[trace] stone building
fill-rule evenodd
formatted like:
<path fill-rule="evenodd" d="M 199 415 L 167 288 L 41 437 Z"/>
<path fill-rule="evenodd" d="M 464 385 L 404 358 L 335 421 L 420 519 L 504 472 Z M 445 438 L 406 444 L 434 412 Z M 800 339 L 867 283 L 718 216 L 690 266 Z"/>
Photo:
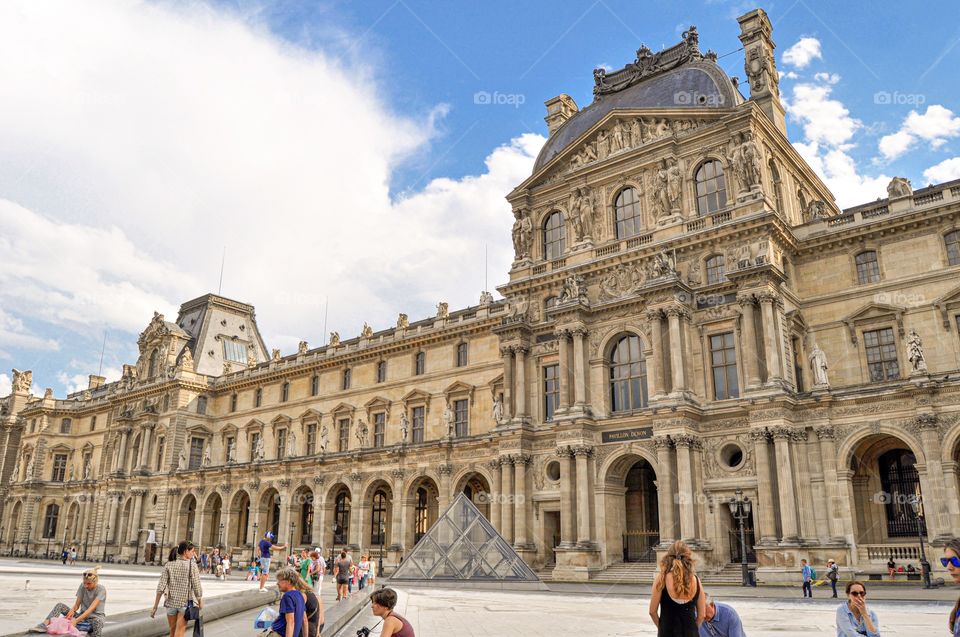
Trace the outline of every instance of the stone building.
<path fill-rule="evenodd" d="M 886 199 L 845 210 L 787 140 L 769 19 L 758 9 L 739 18 L 747 79 L 743 85 L 725 75 L 692 26 L 677 45 L 654 54 L 643 46 L 621 71 L 594 71 L 594 102 L 582 109 L 564 93 L 546 102 L 549 137 L 529 178 L 512 191 L 514 260 L 500 302 L 483 292 L 479 305 L 452 312 L 441 302 L 435 317 L 376 331 L 366 326 L 358 338 L 268 355 L 251 306 L 210 294 L 183 305 L 175 323 L 156 314 L 139 339 L 140 358 L 116 383 L 91 375 L 89 389 L 63 398 L 30 396 L 30 372 L 17 372 L 0 416 L 2 552 L 43 552 L 46 543 L 76 542 L 93 557 L 142 558 L 148 529 L 164 547 L 185 537 L 246 555 L 267 528 L 291 544 L 383 550 L 386 564 L 397 564 L 458 492 L 466 492 L 529 564 L 563 578 L 586 579 L 623 563 L 649 564 L 675 538 L 689 541 L 707 571 L 721 571 L 739 560 L 742 549 L 728 502 L 739 494 L 751 501 L 746 552 L 765 582 L 794 578 L 799 559 L 837 559 L 845 569 L 866 570 L 888 559 L 917 562 L 919 530 L 935 548 L 960 531 L 960 222 L 960 181 L 914 190 L 906 179 L 894 178 Z"/>

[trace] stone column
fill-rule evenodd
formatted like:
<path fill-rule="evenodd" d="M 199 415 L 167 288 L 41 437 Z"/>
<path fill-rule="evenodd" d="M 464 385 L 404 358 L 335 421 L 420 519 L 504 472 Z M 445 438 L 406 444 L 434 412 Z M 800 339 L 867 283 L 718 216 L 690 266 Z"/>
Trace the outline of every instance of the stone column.
<path fill-rule="evenodd" d="M 504 396 L 503 405 L 504 413 L 503 417 L 505 422 L 510 420 L 515 412 L 513 405 L 513 390 L 514 386 L 513 373 L 513 352 L 511 347 L 501 347 L 500 350 L 503 362 L 504 384 Z"/>
<path fill-rule="evenodd" d="M 792 462 L 790 441 L 794 431 L 788 427 L 777 427 L 772 429 L 774 439 L 777 467 L 779 499 L 783 537 L 781 543 L 791 545 L 798 543 L 798 527 L 797 510 Z"/>
<path fill-rule="evenodd" d="M 675 495 L 672 488 L 673 480 L 673 473 L 672 442 L 668 436 L 661 436 L 654 439 L 657 452 L 658 463 L 657 480 L 657 492 L 660 535 L 660 545 L 667 545 L 676 540 L 675 517 Z"/>
<path fill-rule="evenodd" d="M 814 505 L 809 457 L 808 432 L 804 429 L 793 430 L 792 436 L 793 448 L 797 465 L 799 481 L 796 485 L 798 498 L 800 518 L 800 527 L 803 537 L 808 540 L 818 540 L 821 527 L 815 524 L 815 511 L 822 511 L 822 507 Z"/>
<path fill-rule="evenodd" d="M 526 356 L 528 348 L 524 346 L 517 346 L 514 348 L 516 371 L 516 387 L 515 394 L 516 416 L 521 419 L 528 417 L 527 406 Z"/>
<path fill-rule="evenodd" d="M 573 386 L 574 388 L 574 403 L 578 410 L 583 411 L 586 406 L 586 389 L 587 381 L 585 365 L 585 355 L 584 342 L 587 332 L 585 328 L 579 327 L 572 331 L 573 336 L 574 378 Z"/>
<path fill-rule="evenodd" d="M 651 310 L 646 313 L 646 317 L 651 326 L 651 343 L 652 355 L 650 361 L 650 373 L 648 377 L 648 382 L 652 380 L 652 386 L 649 390 L 649 395 L 652 399 L 657 396 L 661 396 L 666 394 L 666 388 L 664 372 L 664 365 L 662 341 L 662 313 L 658 310 Z"/>
<path fill-rule="evenodd" d="M 841 497 L 838 479 L 835 442 L 835 433 L 832 426 L 822 426 L 814 429 L 818 439 L 826 493 L 827 497 L 826 515 L 830 541 L 838 543 L 844 541 L 844 535 L 840 505 Z"/>
<path fill-rule="evenodd" d="M 561 474 L 560 485 L 561 547 L 569 548 L 575 545 L 575 531 L 574 520 L 575 516 L 574 503 L 573 450 L 567 446 L 557 447 L 557 454 L 560 458 Z"/>
<path fill-rule="evenodd" d="M 139 534 L 141 527 L 141 515 L 143 498 L 146 493 L 145 490 L 136 489 L 131 491 L 133 502 L 131 509 L 131 514 L 128 526 L 128 543 L 137 544 Z"/>
<path fill-rule="evenodd" d="M 115 513 L 117 506 L 117 495 L 110 491 L 107 495 L 107 500 L 106 504 L 103 530 L 104 534 L 104 541 L 108 544 L 112 543 L 116 532 L 115 517 Z"/>
<path fill-rule="evenodd" d="M 767 370 L 767 384 L 776 383 L 783 380 L 780 350 L 778 343 L 779 335 L 774 307 L 779 299 L 773 294 L 766 293 L 760 295 L 759 299 L 762 307 L 763 337 Z"/>
<path fill-rule="evenodd" d="M 319 477 L 314 477 L 313 502 L 313 520 L 311 532 L 311 536 L 316 546 L 323 546 L 324 538 L 324 534 L 327 526 L 325 513 L 326 509 L 324 500 L 316 494 L 323 492 L 324 480 Z M 398 491 L 394 490 L 394 496 L 392 501 L 395 505 L 397 499 L 395 495 Z"/>
<path fill-rule="evenodd" d="M 676 394 L 686 390 L 686 383 L 684 366 L 685 362 L 684 352 L 685 344 L 681 319 L 685 314 L 682 308 L 674 308 L 667 309 L 669 327 L 672 383 L 672 393 Z"/>
<path fill-rule="evenodd" d="M 350 474 L 350 481 L 351 503 L 349 537 L 348 539 L 351 547 L 355 550 L 361 549 L 363 536 L 363 511 L 369 505 L 365 502 L 361 502 L 361 494 L 359 489 L 361 477 L 359 474 Z"/>
<path fill-rule="evenodd" d="M 248 488 L 248 494 L 250 498 L 250 514 L 247 523 L 248 526 L 246 536 L 252 545 L 256 546 L 259 540 L 258 535 L 262 535 L 265 530 L 261 528 L 260 515 L 259 494 L 256 488 Z"/>
<path fill-rule="evenodd" d="M 123 473 L 128 472 L 127 463 L 127 456 L 128 442 L 131 430 L 128 426 L 122 430 L 120 449 L 118 461 L 118 470 Z"/>
<path fill-rule="evenodd" d="M 502 526 L 501 534 L 508 543 L 513 543 L 514 537 L 514 531 L 513 508 L 512 497 L 514 492 L 513 481 L 513 458 L 510 456 L 502 456 L 500 459 L 501 473 L 501 484 L 502 492 L 500 501 Z"/>
<path fill-rule="evenodd" d="M 391 474 L 394 479 L 394 485 L 392 491 L 391 510 L 391 526 L 389 551 L 400 551 L 404 549 L 403 528 L 403 499 L 402 494 L 403 480 L 405 473 L 402 469 L 394 469 Z"/>
<path fill-rule="evenodd" d="M 916 420 L 923 446 L 926 481 L 921 487 L 925 489 L 923 496 L 923 503 L 924 515 L 927 522 L 929 535 L 936 540 L 947 541 L 953 537 L 949 523 L 949 514 L 946 499 L 946 491 L 944 486 L 941 456 L 941 446 L 939 438 L 939 418 L 933 414 L 920 414 Z"/>
<path fill-rule="evenodd" d="M 754 312 L 754 296 L 750 294 L 740 294 L 736 299 L 741 308 L 742 316 L 741 322 L 743 337 L 741 357 L 743 361 L 746 389 L 752 389 L 761 386 L 758 361 L 759 353 L 757 349 L 756 326 Z"/>
<path fill-rule="evenodd" d="M 760 545 L 775 545 L 777 541 L 775 518 L 775 505 L 772 487 L 770 459 L 768 446 L 769 434 L 766 429 L 754 429 L 750 434 L 754 444 L 754 453 L 756 460 L 756 467 L 758 491 L 757 513 L 758 527 L 758 540 Z"/>
<path fill-rule="evenodd" d="M 447 464 L 440 464 L 437 469 L 440 479 L 440 483 L 438 486 L 440 491 L 438 501 L 439 513 L 442 514 L 447 508 L 451 501 L 451 490 L 450 481 L 452 469 L 451 465 Z"/>
<path fill-rule="evenodd" d="M 569 331 L 561 329 L 556 332 L 559 343 L 558 347 L 559 351 L 559 368 L 558 366 L 560 384 L 559 391 L 559 402 L 558 411 L 565 413 L 569 410 L 571 397 L 570 390 L 570 363 L 569 340 Z"/>
<path fill-rule="evenodd" d="M 698 441 L 693 435 L 681 434 L 673 437 L 676 447 L 678 483 L 678 496 L 680 500 L 680 527 L 682 540 L 688 542 L 697 538 L 695 500 L 693 480 L 693 468 L 691 458 L 691 449 Z"/>
<path fill-rule="evenodd" d="M 145 471 L 149 470 L 150 449 L 152 440 L 152 434 L 155 427 L 155 423 L 147 423 L 144 427 L 139 457 L 137 466 Z"/>
<path fill-rule="evenodd" d="M 593 544 L 591 537 L 591 518 L 590 495 L 591 482 L 589 468 L 589 460 L 594 448 L 584 445 L 572 448 L 576 459 L 576 498 L 577 520 L 577 546 L 591 548 Z"/>
<path fill-rule="evenodd" d="M 526 505 L 528 499 L 527 494 L 526 466 L 531 462 L 531 456 L 524 454 L 520 454 L 514 457 L 515 484 L 514 491 L 514 520 L 515 530 L 514 545 L 520 548 L 526 548 L 528 544 L 528 537 Z"/>
<path fill-rule="evenodd" d="M 494 459 L 487 463 L 487 468 L 489 469 L 492 480 L 491 487 L 492 492 L 489 500 L 490 522 L 497 531 L 501 533 L 501 510 L 500 503 L 502 499 L 501 476 L 501 468 L 498 460 Z"/>

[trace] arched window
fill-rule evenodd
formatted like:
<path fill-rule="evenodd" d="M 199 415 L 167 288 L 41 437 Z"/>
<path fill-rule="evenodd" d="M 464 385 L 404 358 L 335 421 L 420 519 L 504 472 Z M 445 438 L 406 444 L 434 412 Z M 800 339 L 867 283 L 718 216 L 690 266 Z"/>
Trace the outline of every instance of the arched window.
<path fill-rule="evenodd" d="M 946 234 L 944 237 L 948 259 L 948 264 L 951 266 L 960 265 L 960 231 L 955 230 Z"/>
<path fill-rule="evenodd" d="M 774 195 L 776 210 L 781 215 L 785 214 L 782 193 L 782 183 L 780 175 L 774 161 L 771 159 L 768 163 L 768 167 Z"/>
<path fill-rule="evenodd" d="M 151 352 L 149 359 L 148 370 L 148 377 L 152 378 L 156 375 L 157 367 L 158 352 L 156 349 Z"/>
<path fill-rule="evenodd" d="M 797 190 L 797 200 L 800 207 L 801 215 L 806 215 L 807 204 L 806 199 L 804 195 L 802 190 Z"/>
<path fill-rule="evenodd" d="M 647 377 L 645 360 L 643 356 L 639 337 L 635 335 L 625 335 L 615 344 L 609 357 L 610 375 L 611 411 L 615 413 L 632 411 L 646 407 L 648 401 L 647 392 Z"/>
<path fill-rule="evenodd" d="M 415 515 L 415 535 L 414 542 L 419 542 L 422 537 L 426 534 L 428 523 L 428 495 L 425 487 L 419 487 L 416 492 Z"/>
<path fill-rule="evenodd" d="M 916 518 L 911 505 L 911 500 L 921 496 L 919 475 L 914 454 L 905 449 L 894 449 L 881 455 L 878 461 L 882 493 L 886 496 L 887 537 L 915 537 L 918 531 Z M 921 517 L 919 523 L 924 527 L 924 521 Z M 923 527 L 922 532 L 927 532 Z"/>
<path fill-rule="evenodd" d="M 726 280 L 725 273 L 725 259 L 723 254 L 710 256 L 706 261 L 706 272 L 707 284 L 716 284 Z"/>
<path fill-rule="evenodd" d="M 565 249 L 565 228 L 563 214 L 557 211 L 550 214 L 546 219 L 543 225 L 543 238 L 544 258 L 547 260 L 553 260 L 562 257 Z"/>
<path fill-rule="evenodd" d="M 414 375 L 423 375 L 425 372 L 425 352 L 418 352 L 415 356 L 415 364 Z"/>
<path fill-rule="evenodd" d="M 334 523 L 334 544 L 344 544 L 347 542 L 351 507 L 349 496 L 346 492 L 342 492 L 335 498 Z"/>
<path fill-rule="evenodd" d="M 698 215 L 703 216 L 711 214 L 720 210 L 726 205 L 726 197 L 725 180 L 721 163 L 715 160 L 709 160 L 700 165 L 695 175 Z"/>
<path fill-rule="evenodd" d="M 56 504 L 49 504 L 45 509 L 43 529 L 42 537 L 45 539 L 56 537 L 60 508 L 60 506 Z"/>
<path fill-rule="evenodd" d="M 863 284 L 874 283 L 880 281 L 880 274 L 877 254 L 875 250 L 867 250 L 856 255 L 855 260 L 858 283 Z"/>
<path fill-rule="evenodd" d="M 616 236 L 619 239 L 635 236 L 641 232 L 641 218 L 640 201 L 634 188 L 628 187 L 620 191 L 615 200 L 615 214 Z"/>
<path fill-rule="evenodd" d="M 371 520 L 371 534 L 370 539 L 371 545 L 381 545 L 385 543 L 386 518 L 386 495 L 382 490 L 378 490 L 374 495 L 372 503 Z"/>

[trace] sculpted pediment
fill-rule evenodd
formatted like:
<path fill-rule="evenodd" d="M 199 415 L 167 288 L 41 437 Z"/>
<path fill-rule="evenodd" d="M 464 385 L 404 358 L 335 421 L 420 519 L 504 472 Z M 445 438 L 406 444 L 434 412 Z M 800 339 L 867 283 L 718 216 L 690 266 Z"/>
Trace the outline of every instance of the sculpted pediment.
<path fill-rule="evenodd" d="M 342 402 L 335 407 L 331 410 L 331 414 L 337 414 L 344 413 L 352 415 L 355 410 L 355 406 Z"/>
<path fill-rule="evenodd" d="M 856 331 L 858 325 L 884 319 L 895 319 L 899 333 L 902 337 L 904 333 L 903 318 L 903 314 L 906 308 L 896 306 L 878 303 L 869 303 L 842 320 L 847 325 L 852 343 L 856 345 L 858 341 Z"/>
<path fill-rule="evenodd" d="M 945 295 L 935 300 L 934 305 L 941 314 L 944 328 L 951 329 L 950 318 L 950 310 L 960 307 L 960 287 L 956 287 Z"/>
<path fill-rule="evenodd" d="M 311 408 L 303 412 L 299 417 L 301 422 L 314 421 L 319 421 L 322 417 L 322 412 Z"/>

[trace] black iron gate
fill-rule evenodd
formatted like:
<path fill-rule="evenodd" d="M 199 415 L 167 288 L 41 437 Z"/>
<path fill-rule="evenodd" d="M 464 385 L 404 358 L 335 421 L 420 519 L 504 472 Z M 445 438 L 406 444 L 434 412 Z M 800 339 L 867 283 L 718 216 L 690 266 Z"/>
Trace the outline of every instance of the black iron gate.
<path fill-rule="evenodd" d="M 628 530 L 623 535 L 623 562 L 640 562 L 655 563 L 657 559 L 655 547 L 659 544 L 660 540 L 659 531 L 635 530 Z"/>
<path fill-rule="evenodd" d="M 729 562 L 738 564 L 742 563 L 742 547 L 739 529 L 738 527 L 728 531 L 731 558 Z M 755 537 L 753 527 L 745 527 L 744 532 L 744 538 L 746 546 L 746 555 L 748 563 L 756 563 L 757 560 L 755 548 Z"/>

